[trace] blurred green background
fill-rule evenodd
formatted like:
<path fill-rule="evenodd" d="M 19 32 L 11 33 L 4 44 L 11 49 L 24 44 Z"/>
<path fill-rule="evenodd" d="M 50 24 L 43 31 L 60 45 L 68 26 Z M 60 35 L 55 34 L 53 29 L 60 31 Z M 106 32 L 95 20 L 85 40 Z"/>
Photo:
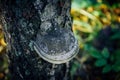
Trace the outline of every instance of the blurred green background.
<path fill-rule="evenodd" d="M 77 61 L 73 62 L 76 63 L 72 65 L 71 72 L 71 76 L 76 80 L 120 80 L 120 1 L 118 0 L 76 0 L 72 0 L 72 4 L 71 13 L 73 20 L 73 25 L 72 29 L 75 35 L 79 42 L 80 51 L 79 52 L 78 56 L 76 57 Z M 86 78 L 88 75 L 88 79 Z"/>

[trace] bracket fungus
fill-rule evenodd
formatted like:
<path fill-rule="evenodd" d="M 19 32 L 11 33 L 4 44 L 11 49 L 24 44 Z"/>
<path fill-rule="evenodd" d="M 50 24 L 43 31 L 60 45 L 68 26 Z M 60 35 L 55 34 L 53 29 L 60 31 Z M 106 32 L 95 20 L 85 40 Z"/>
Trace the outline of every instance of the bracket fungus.
<path fill-rule="evenodd" d="M 35 50 L 42 59 L 44 59 L 44 60 L 54 64 L 58 64 L 65 63 L 69 61 L 73 58 L 75 57 L 75 56 L 78 52 L 79 51 L 78 42 L 75 38 L 71 30 L 69 30 L 65 28 L 55 27 L 55 28 L 45 34 L 42 34 L 42 35 L 39 33 L 38 33 L 35 41 L 34 42 L 34 48 Z"/>

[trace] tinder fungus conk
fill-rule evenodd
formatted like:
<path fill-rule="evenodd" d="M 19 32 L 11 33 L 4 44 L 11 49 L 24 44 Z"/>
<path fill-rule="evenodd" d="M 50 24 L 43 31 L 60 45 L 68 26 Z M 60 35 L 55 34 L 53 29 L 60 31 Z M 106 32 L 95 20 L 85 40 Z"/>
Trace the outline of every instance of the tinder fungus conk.
<path fill-rule="evenodd" d="M 48 33 L 40 34 L 38 32 L 36 39 L 34 43 L 34 48 L 36 52 L 37 52 L 40 57 L 47 61 L 51 63 L 58 64 L 65 63 L 69 61 L 73 58 L 74 58 L 76 54 L 77 54 L 79 50 L 78 43 L 73 34 L 72 31 L 65 28 L 54 28 L 54 29 L 47 32 Z"/>

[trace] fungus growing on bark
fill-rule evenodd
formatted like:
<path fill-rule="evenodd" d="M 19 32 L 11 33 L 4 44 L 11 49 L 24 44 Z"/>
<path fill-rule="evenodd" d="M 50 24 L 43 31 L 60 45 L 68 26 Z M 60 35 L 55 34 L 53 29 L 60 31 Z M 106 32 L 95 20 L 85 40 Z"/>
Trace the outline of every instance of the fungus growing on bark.
<path fill-rule="evenodd" d="M 36 52 L 37 52 L 40 57 L 47 61 L 51 63 L 58 64 L 65 63 L 69 61 L 73 58 L 74 58 L 76 54 L 77 54 L 79 50 L 78 43 L 73 34 L 72 31 L 65 28 L 55 27 L 56 28 L 52 29 L 45 34 L 42 34 L 42 35 L 38 33 L 36 39 L 36 41 L 34 43 L 34 48 Z"/>

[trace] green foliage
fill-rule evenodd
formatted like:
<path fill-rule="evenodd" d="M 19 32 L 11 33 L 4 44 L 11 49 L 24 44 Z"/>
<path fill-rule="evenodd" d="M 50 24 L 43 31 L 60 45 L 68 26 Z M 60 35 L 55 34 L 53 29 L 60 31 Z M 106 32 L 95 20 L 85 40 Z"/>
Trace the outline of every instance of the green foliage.
<path fill-rule="evenodd" d="M 107 63 L 106 59 L 104 59 L 100 58 L 102 59 L 97 59 L 95 62 L 95 66 L 97 67 L 101 67 L 107 64 Z"/>
<path fill-rule="evenodd" d="M 89 45 L 89 52 L 91 56 L 92 57 L 96 59 L 94 65 L 97 67 L 102 67 L 103 69 L 102 68 L 102 73 L 106 73 L 111 71 L 112 70 L 116 72 L 120 71 L 120 50 L 116 50 L 114 54 L 111 55 L 108 50 L 107 48 L 104 48 L 101 52 L 96 49 L 92 47 L 91 49 Z M 108 63 L 108 61 L 111 61 L 111 63 Z"/>
<path fill-rule="evenodd" d="M 111 39 L 120 39 L 120 32 L 118 31 L 113 35 L 112 34 Z"/>
<path fill-rule="evenodd" d="M 113 62 L 114 60 L 114 56 L 110 56 L 110 61 Z"/>
<path fill-rule="evenodd" d="M 120 71 L 120 63 L 118 63 L 116 62 L 112 67 L 112 69 L 116 72 Z"/>
<path fill-rule="evenodd" d="M 112 65 L 112 69 L 117 72 L 120 71 L 120 50 L 116 50 L 113 57 L 114 57 L 114 64 Z"/>
<path fill-rule="evenodd" d="M 114 53 L 114 57 L 117 62 L 120 62 L 120 50 L 116 50 Z"/>
<path fill-rule="evenodd" d="M 71 77 L 75 74 L 76 70 L 80 67 L 80 63 L 76 61 L 75 60 L 72 66 L 70 71 Z"/>
<path fill-rule="evenodd" d="M 103 57 L 101 55 L 100 52 L 90 45 L 86 44 L 84 47 L 85 50 L 89 52 L 92 57 L 97 58 L 98 59 Z"/>
<path fill-rule="evenodd" d="M 108 49 L 106 48 L 105 47 L 102 51 L 102 56 L 105 58 L 109 58 L 110 55 Z"/>
<path fill-rule="evenodd" d="M 99 51 L 94 48 L 91 48 L 90 53 L 91 56 L 98 59 L 101 58 L 102 58 L 102 56 Z"/>
<path fill-rule="evenodd" d="M 102 74 L 103 73 L 105 73 L 110 72 L 112 68 L 111 65 L 107 64 L 109 65 L 105 65 L 103 68 Z"/>
<path fill-rule="evenodd" d="M 105 48 L 101 51 L 102 52 L 98 54 L 101 56 L 103 57 L 101 57 L 95 61 L 95 66 L 98 67 L 103 67 L 102 71 L 103 73 L 107 73 L 107 72 L 111 71 L 111 66 L 110 68 L 111 64 L 110 66 L 107 61 L 110 55 L 110 54 L 107 48 Z M 96 58 L 95 56 L 94 58 Z M 97 50 L 97 49 L 96 48 L 96 50 Z"/>
<path fill-rule="evenodd" d="M 89 53 L 90 57 L 92 57 L 94 61 L 94 66 L 97 67 L 102 68 L 102 73 L 107 73 L 111 71 L 115 71 L 116 72 L 120 71 L 120 50 L 117 50 L 120 49 L 120 38 L 119 33 L 120 35 L 119 23 L 117 26 L 116 23 L 120 22 L 120 21 L 117 21 L 119 17 L 117 15 L 119 14 L 114 12 L 115 11 L 117 11 L 120 6 L 120 5 L 117 4 L 110 6 L 101 0 L 91 0 L 93 1 L 87 0 L 71 0 L 73 1 L 72 5 L 72 9 L 71 13 L 73 18 L 73 31 L 79 42 L 80 47 L 85 53 Z M 103 35 L 97 40 L 98 42 L 94 44 L 100 49 L 98 50 L 92 45 L 92 41 L 94 41 L 95 37 L 100 35 Z M 103 32 L 100 32 L 100 31 L 106 27 L 103 26 L 110 27 L 111 27 L 110 31 L 108 27 L 108 29 L 102 30 Z M 73 71 L 71 73 L 75 72 L 76 68 L 74 65 Z M 103 47 L 103 50 L 101 50 L 101 47 Z M 104 42 L 103 44 L 101 43 Z M 109 51 L 111 50 L 112 52 Z M 116 49 L 114 49 L 115 47 Z M 99 2 L 96 2 L 97 1 Z"/>

